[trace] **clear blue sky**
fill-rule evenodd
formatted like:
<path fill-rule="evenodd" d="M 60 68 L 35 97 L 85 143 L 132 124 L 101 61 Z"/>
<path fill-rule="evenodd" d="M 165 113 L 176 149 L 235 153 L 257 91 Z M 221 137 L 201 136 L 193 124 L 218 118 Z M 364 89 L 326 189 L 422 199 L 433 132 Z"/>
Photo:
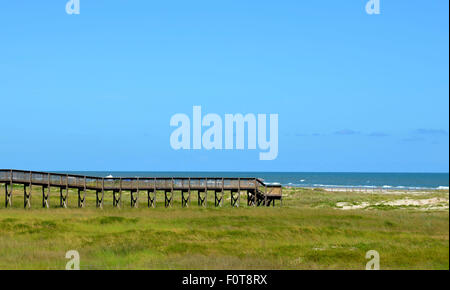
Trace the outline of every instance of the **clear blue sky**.
<path fill-rule="evenodd" d="M 81 15 L 67 15 L 65 11 L 66 0 L 48 1 L 0 1 L 0 167 L 45 170 L 117 170 L 274 171 L 449 172 L 449 2 L 445 0 L 420 1 L 402 0 L 381 0 L 381 15 L 366 15 L 365 0 L 340 1 L 192 0 L 151 1 L 81 0 Z M 173 151 L 168 139 L 173 130 L 168 123 L 174 113 L 191 113 L 193 105 L 201 105 L 204 113 L 279 113 L 279 155 L 275 161 L 259 161 L 259 151 Z"/>

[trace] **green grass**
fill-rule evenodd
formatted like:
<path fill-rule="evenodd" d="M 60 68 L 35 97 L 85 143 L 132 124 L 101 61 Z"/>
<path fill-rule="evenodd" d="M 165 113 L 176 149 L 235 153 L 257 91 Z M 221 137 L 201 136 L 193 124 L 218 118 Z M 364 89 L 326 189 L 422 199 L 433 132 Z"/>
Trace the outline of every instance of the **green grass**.
<path fill-rule="evenodd" d="M 88 208 L 76 209 L 76 192 L 70 192 L 68 209 L 56 208 L 59 203 L 57 191 L 52 192 L 51 209 L 40 209 L 41 198 L 37 187 L 33 193 L 32 210 L 24 210 L 20 186 L 16 187 L 13 199 L 13 208 L 0 208 L 0 269 L 65 269 L 65 252 L 76 249 L 81 255 L 81 269 L 364 269 L 366 264 L 365 253 L 369 250 L 377 250 L 380 254 L 380 265 L 382 269 L 449 269 L 449 210 L 424 211 L 414 207 L 373 208 L 365 210 L 339 210 L 334 206 L 338 202 L 359 203 L 365 201 L 376 202 L 403 198 L 408 195 L 327 192 L 318 190 L 286 189 L 283 207 L 255 208 L 244 206 L 240 208 L 231 208 L 227 194 L 224 208 L 214 208 L 210 196 L 209 208 L 198 208 L 195 195 L 190 208 L 181 208 L 178 193 L 173 208 L 164 208 L 162 195 L 158 196 L 157 209 L 146 209 L 146 196 L 142 194 L 138 210 L 129 208 L 129 194 L 124 194 L 124 209 L 112 209 L 112 197 L 108 194 L 104 210 L 96 209 L 93 193 L 89 193 Z M 410 196 L 415 199 L 437 197 L 448 198 L 448 192 L 434 192 Z M 241 205 L 245 204 L 245 196 L 241 197 Z"/>

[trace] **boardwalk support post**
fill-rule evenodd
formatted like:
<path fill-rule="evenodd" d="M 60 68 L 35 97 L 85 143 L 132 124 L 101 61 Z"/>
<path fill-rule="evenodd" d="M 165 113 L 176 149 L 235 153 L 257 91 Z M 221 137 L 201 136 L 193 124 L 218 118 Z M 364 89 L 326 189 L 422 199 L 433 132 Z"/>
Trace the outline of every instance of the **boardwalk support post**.
<path fill-rule="evenodd" d="M 153 181 L 153 193 L 151 190 L 147 190 L 148 204 L 149 209 L 150 207 L 155 208 L 156 206 L 156 193 L 157 189 L 156 184 L 156 178 L 154 178 Z"/>
<path fill-rule="evenodd" d="M 11 182 L 8 187 L 8 184 L 5 184 L 5 207 L 7 208 L 12 206 L 12 198 L 13 186 Z"/>
<path fill-rule="evenodd" d="M 63 204 L 63 188 L 61 187 L 59 188 L 60 194 L 60 207 L 64 207 Z"/>
<path fill-rule="evenodd" d="M 204 206 L 206 198 L 206 190 L 198 190 L 198 206 Z M 203 195 L 202 197 L 202 193 L 204 193 Z"/>
<path fill-rule="evenodd" d="M 236 190 L 231 190 L 231 206 L 234 207 L 239 207 L 240 199 L 240 192 Z"/>
<path fill-rule="evenodd" d="M 83 189 L 78 188 L 77 192 L 78 200 L 78 208 L 80 208 L 84 207 L 84 202 L 81 194 L 82 190 Z"/>
<path fill-rule="evenodd" d="M 123 187 L 123 180 L 124 179 L 120 178 L 120 183 L 119 194 L 119 198 L 117 204 L 117 205 L 120 209 L 122 206 L 122 195 L 123 189 L 122 191 Z"/>
<path fill-rule="evenodd" d="M 170 189 L 168 190 L 164 190 L 165 200 L 165 208 L 172 207 L 173 203 L 173 198 L 174 184 L 174 180 L 172 177 L 171 182 Z M 167 188 L 167 179 L 165 182 Z"/>
<path fill-rule="evenodd" d="M 241 178 L 238 178 L 238 184 L 237 199 L 237 207 L 241 206 L 240 205 L 241 193 Z"/>
<path fill-rule="evenodd" d="M 222 207 L 223 203 L 224 191 L 224 178 L 222 178 L 221 183 L 221 190 L 216 189 L 215 192 L 215 206 L 218 207 Z M 217 189 L 217 186 L 216 187 Z"/>
<path fill-rule="evenodd" d="M 184 187 L 184 180 L 182 180 L 182 186 L 181 195 L 182 203 L 182 207 L 188 207 L 190 202 L 190 177 L 188 180 L 188 186 L 187 191 Z"/>
<path fill-rule="evenodd" d="M 79 208 L 83 208 L 85 207 L 86 195 L 86 187 L 87 189 L 86 180 L 86 176 L 84 176 L 83 189 L 79 188 L 78 189 L 78 206 Z M 83 191 L 83 196 L 81 195 L 81 191 Z"/>
<path fill-rule="evenodd" d="M 102 182 L 101 195 L 102 193 L 100 203 L 100 208 L 103 209 L 104 200 L 105 188 L 105 182 L 104 178 L 102 178 Z"/>
<path fill-rule="evenodd" d="M 47 208 L 49 207 L 48 200 L 48 194 L 46 194 L 46 187 L 44 186 L 42 186 L 42 206 L 43 208 Z"/>
<path fill-rule="evenodd" d="M 208 195 L 208 180 L 209 179 L 205 178 L 205 192 L 204 203 L 204 207 L 207 207 Z"/>
<path fill-rule="evenodd" d="M 131 207 L 136 208 L 138 207 L 139 191 L 139 178 L 137 178 L 136 197 L 133 193 L 133 190 L 131 190 Z"/>
<path fill-rule="evenodd" d="M 29 186 L 29 190 L 27 193 L 26 186 L 25 184 L 24 186 L 24 208 L 31 208 L 31 204 L 32 186 L 32 173 L 30 170 L 29 177 L 29 181 L 28 188 Z"/>
<path fill-rule="evenodd" d="M 96 190 L 96 206 L 97 208 L 101 208 L 101 201 L 100 194 L 101 190 Z"/>
<path fill-rule="evenodd" d="M 220 207 L 222 203 L 222 195 L 220 193 L 222 192 L 220 191 L 215 190 L 215 207 Z"/>
<path fill-rule="evenodd" d="M 119 190 L 113 190 L 113 206 L 116 207 L 121 207 L 122 193 L 122 178 L 120 178 L 119 181 Z M 118 192 L 118 197 L 117 195 Z"/>
<path fill-rule="evenodd" d="M 137 182 L 136 198 L 135 201 L 135 207 L 138 208 L 139 204 L 140 188 L 140 181 L 138 177 Z"/>
<path fill-rule="evenodd" d="M 266 206 L 267 206 L 268 199 L 267 194 L 268 194 L 267 189 L 267 185 L 265 185 L 264 190 L 264 201 L 263 205 Z"/>
<path fill-rule="evenodd" d="M 254 199 L 253 206 L 257 206 L 258 204 L 258 181 L 255 177 L 255 186 Z"/>
<path fill-rule="evenodd" d="M 63 194 L 62 190 L 63 191 L 62 187 L 61 187 L 63 182 L 62 181 L 62 176 L 59 176 L 59 182 L 60 188 L 59 186 L 60 195 L 59 193 L 60 197 L 60 207 L 62 207 L 62 198 Z"/>
<path fill-rule="evenodd" d="M 172 207 L 173 203 L 174 184 L 174 179 L 172 177 L 171 182 L 170 190 L 165 190 L 165 206 L 168 207 Z"/>
<path fill-rule="evenodd" d="M 191 178 L 189 178 L 188 181 L 188 202 L 187 206 L 189 207 L 191 203 Z"/>
<path fill-rule="evenodd" d="M 31 208 L 31 199 L 30 201 L 31 195 L 31 184 L 28 185 L 24 184 L 23 186 L 24 192 L 24 208 Z M 28 186 L 29 190 L 27 192 L 27 188 Z"/>
<path fill-rule="evenodd" d="M 207 206 L 207 196 L 208 192 L 207 183 L 207 178 L 205 178 L 205 185 L 204 189 L 199 189 L 198 192 L 198 206 L 208 207 Z M 203 197 L 202 195 L 203 192 Z"/>
<path fill-rule="evenodd" d="M 5 207 L 7 208 L 12 206 L 12 202 L 13 186 L 13 172 L 11 169 L 10 173 L 9 190 L 7 185 L 5 182 Z"/>
<path fill-rule="evenodd" d="M 166 190 L 164 191 L 165 193 L 165 206 L 166 208 L 171 207 L 172 207 L 173 195 L 173 191 L 171 190 Z"/>
<path fill-rule="evenodd" d="M 117 207 L 118 199 L 119 198 L 116 198 L 117 191 L 115 190 L 113 190 L 113 207 Z"/>
<path fill-rule="evenodd" d="M 50 173 L 48 173 L 47 187 L 45 189 L 45 186 L 42 187 L 43 201 L 43 208 L 49 208 L 49 198 L 51 190 L 50 175 Z M 45 190 L 46 189 L 48 190 Z"/>
<path fill-rule="evenodd" d="M 65 188 L 62 187 L 62 182 L 59 183 L 61 184 L 60 191 L 60 206 L 63 208 L 67 208 L 67 200 L 69 193 L 69 180 L 68 182 L 69 177 L 70 176 L 66 175 L 66 181 Z M 62 178 L 62 176 L 60 179 L 61 182 Z M 64 192 L 65 190 L 65 194 Z"/>
<path fill-rule="evenodd" d="M 182 190 L 181 194 L 182 200 L 182 207 L 188 207 L 189 199 L 189 191 L 186 190 Z"/>
<path fill-rule="evenodd" d="M 155 208 L 156 204 L 156 192 L 155 190 L 151 191 L 153 190 L 147 190 L 148 204 L 148 208 L 153 207 L 151 208 Z"/>
<path fill-rule="evenodd" d="M 222 182 L 221 195 L 220 207 L 224 206 L 223 205 L 224 196 L 225 192 L 224 187 L 225 187 L 224 182 L 224 178 L 222 178 Z"/>

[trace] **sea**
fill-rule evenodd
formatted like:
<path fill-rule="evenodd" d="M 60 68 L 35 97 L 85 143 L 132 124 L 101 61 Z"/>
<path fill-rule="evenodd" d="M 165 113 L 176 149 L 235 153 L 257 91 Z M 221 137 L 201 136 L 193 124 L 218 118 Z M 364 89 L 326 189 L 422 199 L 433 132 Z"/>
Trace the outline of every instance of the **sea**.
<path fill-rule="evenodd" d="M 295 172 L 164 172 L 128 171 L 124 172 L 120 171 L 72 171 L 63 173 L 69 173 L 102 177 L 110 176 L 117 177 L 253 177 L 262 178 L 267 184 L 280 184 L 284 186 L 316 188 L 349 188 L 353 187 L 358 188 L 374 188 L 397 189 L 449 189 L 449 173 L 357 173 Z"/>

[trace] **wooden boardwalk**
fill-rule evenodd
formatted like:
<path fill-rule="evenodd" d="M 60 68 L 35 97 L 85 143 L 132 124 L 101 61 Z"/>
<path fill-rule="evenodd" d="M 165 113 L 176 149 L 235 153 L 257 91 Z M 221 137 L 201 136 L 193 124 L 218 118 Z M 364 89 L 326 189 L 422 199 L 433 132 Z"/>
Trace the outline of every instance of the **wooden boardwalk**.
<path fill-rule="evenodd" d="M 175 194 L 180 193 L 182 207 L 188 207 L 191 202 L 191 194 L 197 194 L 198 205 L 206 207 L 208 200 L 208 193 L 214 193 L 214 206 L 219 207 L 223 206 L 225 192 L 229 192 L 231 196 L 231 206 L 239 208 L 242 192 L 247 193 L 247 206 L 274 206 L 277 199 L 282 205 L 282 187 L 278 185 L 268 185 L 258 178 L 190 177 L 100 177 L 46 172 L 0 169 L 0 184 L 4 184 L 5 190 L 5 207 L 12 207 L 13 185 L 23 185 L 24 208 L 31 208 L 31 193 L 34 186 L 42 189 L 42 207 L 48 208 L 51 187 L 59 189 L 60 206 L 64 208 L 68 206 L 69 189 L 77 189 L 78 207 L 82 208 L 86 206 L 86 195 L 95 192 L 97 208 L 103 208 L 106 193 L 112 193 L 114 207 L 123 207 L 122 192 L 130 192 L 130 207 L 138 207 L 140 193 L 146 193 L 148 207 L 156 207 L 156 194 L 164 194 L 164 207 L 172 207 Z"/>

